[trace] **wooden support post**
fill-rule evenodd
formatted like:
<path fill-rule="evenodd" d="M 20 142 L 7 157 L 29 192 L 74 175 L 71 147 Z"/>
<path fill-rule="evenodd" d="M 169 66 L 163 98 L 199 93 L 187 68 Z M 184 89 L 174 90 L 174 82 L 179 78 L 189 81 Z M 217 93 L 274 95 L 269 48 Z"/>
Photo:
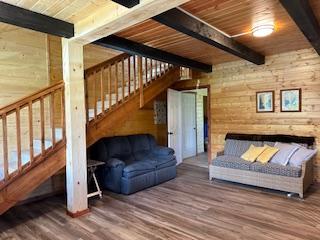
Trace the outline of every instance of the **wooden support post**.
<path fill-rule="evenodd" d="M 138 59 L 138 71 L 139 83 L 140 99 L 140 107 L 141 109 L 144 105 L 144 101 L 143 90 L 144 86 L 143 81 L 143 74 L 142 57 L 139 56 Z"/>
<path fill-rule="evenodd" d="M 77 217 L 88 212 L 87 189 L 87 168 L 86 145 L 86 120 L 84 82 L 83 53 L 83 47 L 80 43 L 72 42 L 64 38 L 62 39 L 63 59 L 63 75 L 65 86 L 65 111 L 66 133 L 66 168 L 67 202 L 67 213 L 73 217 Z"/>

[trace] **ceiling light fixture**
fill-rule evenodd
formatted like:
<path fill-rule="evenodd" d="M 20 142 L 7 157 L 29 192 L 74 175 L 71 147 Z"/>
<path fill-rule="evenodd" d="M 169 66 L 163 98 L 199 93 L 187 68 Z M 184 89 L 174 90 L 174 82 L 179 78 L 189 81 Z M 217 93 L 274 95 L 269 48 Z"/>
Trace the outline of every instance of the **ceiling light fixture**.
<path fill-rule="evenodd" d="M 254 37 L 265 37 L 271 34 L 272 32 L 273 34 L 274 29 L 275 29 L 273 24 L 266 24 L 262 25 L 259 25 L 252 28 L 252 33 Z"/>

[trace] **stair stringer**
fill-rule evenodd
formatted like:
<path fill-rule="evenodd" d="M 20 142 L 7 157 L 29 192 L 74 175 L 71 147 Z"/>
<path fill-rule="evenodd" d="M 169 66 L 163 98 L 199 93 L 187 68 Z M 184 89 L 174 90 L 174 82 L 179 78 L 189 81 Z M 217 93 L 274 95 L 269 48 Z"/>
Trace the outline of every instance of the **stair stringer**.
<path fill-rule="evenodd" d="M 126 102 L 120 104 L 104 114 L 96 121 L 92 124 L 88 124 L 87 129 L 87 148 L 93 144 L 100 139 L 107 135 L 112 130 L 114 126 L 125 122 L 128 115 L 134 112 L 139 110 L 145 104 L 149 102 L 162 92 L 171 86 L 175 81 L 179 80 L 180 74 L 180 68 L 173 68 L 161 77 L 153 82 L 149 85 L 143 88 L 142 99 L 140 99 L 141 95 L 138 93 L 133 95 L 128 98 Z M 143 101 L 141 105 L 141 100 Z"/>
<path fill-rule="evenodd" d="M 51 177 L 64 167 L 65 167 L 66 163 L 66 154 L 65 143 L 61 142 L 54 152 L 45 159 L 44 159 L 24 174 L 20 176 L 0 190 L 0 215 L 1 215 L 13 206 L 17 204 L 21 200 L 38 187 L 38 186 Z"/>

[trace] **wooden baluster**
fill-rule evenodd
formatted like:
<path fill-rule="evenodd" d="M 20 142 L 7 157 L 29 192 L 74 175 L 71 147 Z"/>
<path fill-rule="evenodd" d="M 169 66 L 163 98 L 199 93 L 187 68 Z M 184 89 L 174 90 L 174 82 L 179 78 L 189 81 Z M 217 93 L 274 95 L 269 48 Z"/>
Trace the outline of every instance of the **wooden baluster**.
<path fill-rule="evenodd" d="M 100 71 L 100 83 L 101 91 L 100 89 L 101 100 L 102 114 L 106 113 L 105 112 L 105 102 L 104 87 L 103 76 L 104 68 L 101 68 Z"/>
<path fill-rule="evenodd" d="M 115 65 L 115 88 L 116 94 L 115 92 L 116 96 L 116 105 L 118 105 L 118 91 L 119 93 L 118 86 L 118 62 L 116 62 Z"/>
<path fill-rule="evenodd" d="M 125 99 L 125 72 L 124 61 L 124 57 L 122 60 L 122 81 L 121 85 L 122 89 L 121 88 L 122 92 L 122 100 L 124 103 Z"/>
<path fill-rule="evenodd" d="M 65 120 L 65 100 L 64 89 L 64 85 L 61 89 L 61 109 L 62 107 L 61 114 L 62 112 L 61 116 L 62 120 L 61 118 L 62 126 L 62 137 L 65 142 L 66 138 L 66 132 L 65 125 L 66 127 Z"/>
<path fill-rule="evenodd" d="M 96 74 L 97 76 L 96 72 L 94 72 L 93 79 L 93 90 L 94 106 L 94 119 L 98 118 L 97 117 L 97 103 L 96 88 Z"/>
<path fill-rule="evenodd" d="M 17 145 L 17 152 L 18 168 L 19 173 L 22 169 L 21 154 L 21 132 L 20 111 L 20 107 L 17 107 L 16 110 L 16 129 Z"/>
<path fill-rule="evenodd" d="M 131 62 L 131 58 L 129 55 L 128 62 L 128 95 L 129 97 L 130 93 L 131 88 L 130 90 L 131 86 L 130 88 L 131 84 L 131 64 L 130 60 Z"/>
<path fill-rule="evenodd" d="M 150 81 L 154 80 L 153 79 L 153 68 L 152 61 L 154 60 L 150 59 Z"/>
<path fill-rule="evenodd" d="M 162 76 L 162 62 L 160 60 L 159 64 L 160 62 L 160 71 L 159 75 Z"/>
<path fill-rule="evenodd" d="M 29 143 L 30 159 L 30 164 L 32 163 L 33 159 L 33 153 L 34 155 L 33 150 L 33 117 L 32 102 L 29 102 L 28 105 L 28 112 L 29 128 Z"/>
<path fill-rule="evenodd" d="M 55 131 L 55 122 L 54 117 L 55 113 L 54 98 L 54 92 L 52 92 L 50 96 L 50 119 L 51 123 L 52 139 L 52 146 L 53 148 L 56 142 Z"/>
<path fill-rule="evenodd" d="M 44 100 L 43 96 L 41 96 L 40 101 L 40 122 L 41 130 L 40 128 L 41 136 L 41 154 L 43 154 L 45 150 L 45 125 L 44 108 Z"/>
<path fill-rule="evenodd" d="M 134 93 L 136 93 L 136 57 L 134 54 L 133 59 L 133 65 L 134 79 L 134 87 L 133 85 L 134 89 Z"/>
<path fill-rule="evenodd" d="M 158 62 L 159 61 L 155 60 L 155 79 L 159 78 L 158 77 L 158 70 L 157 72 L 158 68 Z"/>
<path fill-rule="evenodd" d="M 146 83 L 145 83 L 147 86 L 148 82 L 148 58 L 145 58 L 145 73 Z"/>
<path fill-rule="evenodd" d="M 111 101 L 112 99 L 111 82 L 111 76 L 112 78 L 111 72 L 112 68 L 111 70 L 112 65 L 109 65 L 108 68 L 108 89 L 109 105 L 109 110 L 111 109 L 112 103 Z"/>
<path fill-rule="evenodd" d="M 4 165 L 3 163 L 4 169 L 4 180 L 8 180 L 9 176 L 9 172 L 8 155 L 8 148 L 7 131 L 7 118 L 6 114 L 3 114 L 2 117 L 2 122 L 3 140 L 3 149 Z"/>
<path fill-rule="evenodd" d="M 139 83 L 140 99 L 140 106 L 141 108 L 144 104 L 143 87 L 144 86 L 143 81 L 143 74 L 142 57 L 139 56 L 138 59 L 138 64 L 139 76 L 138 74 L 139 78 Z"/>

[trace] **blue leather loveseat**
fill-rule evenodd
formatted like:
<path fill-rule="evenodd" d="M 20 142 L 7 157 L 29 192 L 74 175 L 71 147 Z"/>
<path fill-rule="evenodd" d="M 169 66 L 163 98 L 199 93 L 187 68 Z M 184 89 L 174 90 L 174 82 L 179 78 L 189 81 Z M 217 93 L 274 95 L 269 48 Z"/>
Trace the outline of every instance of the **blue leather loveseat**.
<path fill-rule="evenodd" d="M 97 172 L 98 179 L 100 183 L 104 188 L 117 193 L 130 194 L 161 183 L 167 181 L 176 177 L 176 158 L 174 154 L 174 150 L 166 147 L 158 146 L 153 136 L 148 134 L 141 134 L 137 135 L 110 137 L 101 139 L 89 149 L 89 158 L 105 162 L 106 164 L 100 168 Z"/>

